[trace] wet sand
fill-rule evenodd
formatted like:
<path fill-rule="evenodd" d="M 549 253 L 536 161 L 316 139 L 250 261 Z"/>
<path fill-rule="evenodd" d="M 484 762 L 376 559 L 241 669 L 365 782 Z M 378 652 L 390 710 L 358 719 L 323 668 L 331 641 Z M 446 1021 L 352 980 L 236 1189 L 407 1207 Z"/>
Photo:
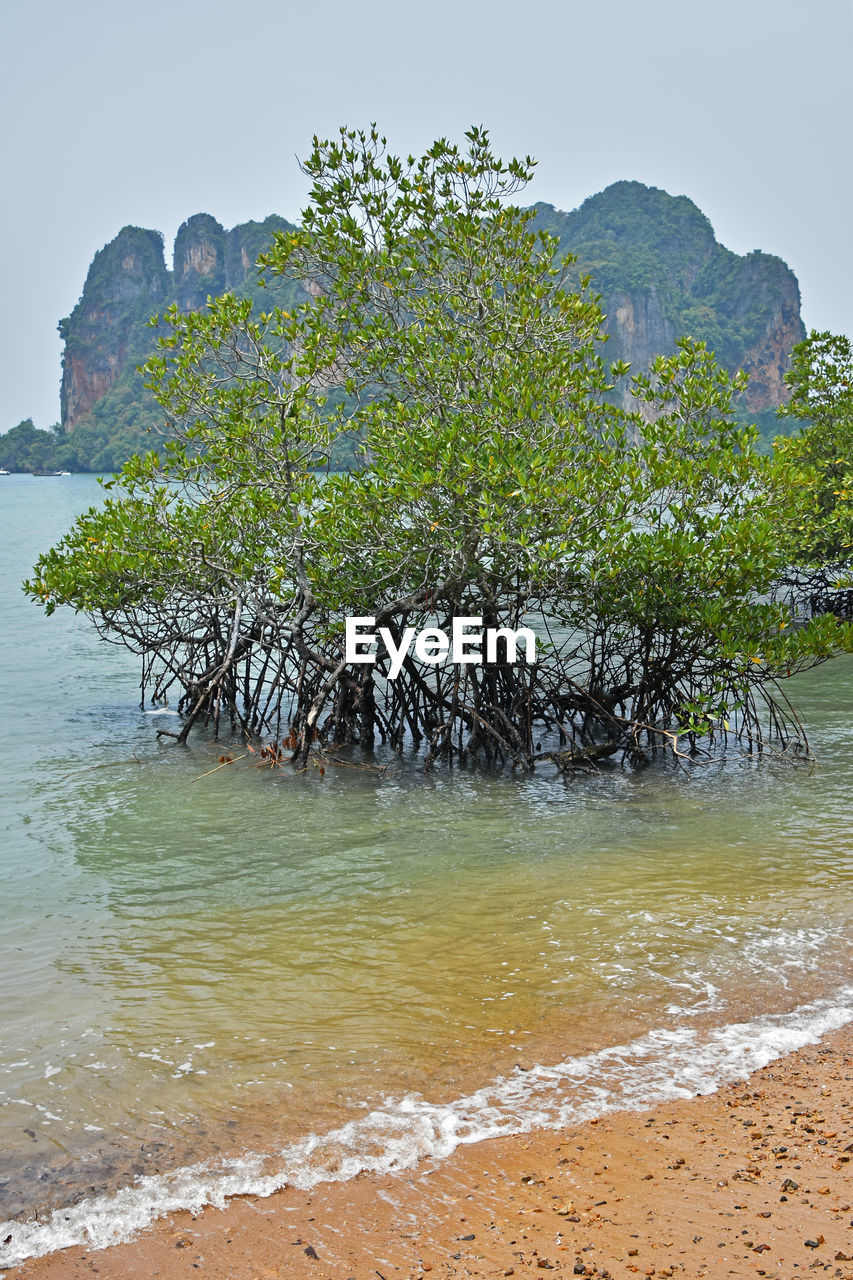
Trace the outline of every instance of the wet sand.
<path fill-rule="evenodd" d="M 853 1027 L 848 1027 L 707 1097 L 613 1115 L 574 1128 L 478 1143 L 441 1162 L 425 1161 L 414 1171 L 324 1185 L 309 1193 L 287 1189 L 267 1199 L 238 1198 L 225 1209 L 163 1219 L 134 1241 L 97 1252 L 74 1247 L 3 1273 L 24 1280 L 78 1280 L 98 1274 L 103 1280 L 210 1277 L 214 1280 L 349 1280 L 391 1280 L 396 1277 L 523 1276 L 545 1271 L 600 1278 L 735 1276 L 791 1279 L 804 1273 L 853 1280 Z"/>

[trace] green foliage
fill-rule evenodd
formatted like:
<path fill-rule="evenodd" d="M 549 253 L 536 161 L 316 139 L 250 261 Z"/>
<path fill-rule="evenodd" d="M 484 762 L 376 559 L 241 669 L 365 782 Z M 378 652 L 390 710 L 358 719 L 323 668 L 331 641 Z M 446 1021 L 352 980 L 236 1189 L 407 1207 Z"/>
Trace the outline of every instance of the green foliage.
<path fill-rule="evenodd" d="M 795 548 L 797 562 L 846 578 L 853 555 L 853 347 L 848 337 L 814 331 L 794 349 L 787 381 L 792 390 L 791 400 L 783 412 L 787 418 L 804 425 L 799 434 L 777 442 L 779 457 L 788 466 L 797 471 L 809 505 L 809 513 L 798 532 Z"/>
<path fill-rule="evenodd" d="M 610 317 L 628 296 L 648 313 L 645 319 L 656 336 L 655 352 L 673 352 L 678 334 L 690 334 L 705 342 L 727 369 L 734 372 L 766 331 L 782 297 L 796 298 L 796 282 L 782 261 L 757 252 L 742 259 L 717 244 L 709 221 L 690 200 L 633 182 L 617 182 L 569 215 L 538 204 L 533 225 L 557 237 L 576 256 L 575 283 L 589 272 Z M 164 426 L 134 369 L 151 354 L 153 337 L 145 321 L 156 306 L 177 302 L 182 310 L 203 307 L 207 297 L 227 289 L 242 298 L 252 297 L 258 313 L 276 306 L 293 313 L 304 299 L 305 282 L 272 272 L 260 281 L 254 264 L 276 235 L 296 229 L 279 216 L 242 224 L 227 232 L 208 214 L 197 214 L 180 227 L 174 255 L 180 280 L 165 272 L 159 234 L 128 227 L 94 261 L 80 305 L 62 327 L 69 359 L 80 350 L 96 368 L 108 348 L 126 362 L 116 396 L 111 388 L 86 417 L 87 436 L 74 451 L 75 466 L 106 470 L 120 465 L 130 448 L 151 446 L 139 433 Z M 351 466 L 359 457 L 363 441 L 353 434 L 334 443 L 330 463 L 333 469 Z M 196 261 L 216 264 L 205 276 L 190 266 L 184 279 L 189 251 L 196 250 Z M 769 449 L 775 430 L 762 424 L 763 449 Z M 610 346 L 611 360 L 624 357 L 615 335 Z"/>
<path fill-rule="evenodd" d="M 99 348 L 105 330 L 120 334 L 130 343 L 126 354 L 129 359 L 142 354 L 141 328 L 168 295 L 169 279 L 163 259 L 163 239 L 159 232 L 133 227 L 125 227 L 114 240 L 96 254 L 88 273 L 82 296 L 69 317 L 60 322 L 59 331 L 65 343 L 65 360 L 77 353 Z"/>
<path fill-rule="evenodd" d="M 676 306 L 673 321 L 677 332 L 699 335 L 715 353 L 717 359 L 728 369 L 736 369 L 743 361 L 745 354 L 755 347 L 766 333 L 778 311 L 780 302 L 795 284 L 788 266 L 779 258 L 756 250 L 743 258 L 716 244 L 709 259 L 691 283 L 688 295 Z"/>
<path fill-rule="evenodd" d="M 242 296 L 252 296 L 260 309 L 268 308 L 274 302 L 287 309 L 295 306 L 302 298 L 302 290 L 285 281 L 276 281 L 275 285 L 283 291 L 279 294 L 274 292 L 271 303 L 269 293 L 259 294 L 261 275 L 256 266 L 262 254 L 268 250 L 276 234 L 294 229 L 292 224 L 279 215 L 271 215 L 262 221 L 250 221 L 237 225 L 226 234 L 225 269 L 228 289 Z"/>
<path fill-rule="evenodd" d="M 757 433 L 754 447 L 757 452 L 767 455 L 772 455 L 778 438 L 798 434 L 801 424 L 790 416 L 780 416 L 784 409 L 769 407 L 750 413 L 742 399 L 735 407 L 735 415 L 742 427 L 753 426 Z"/>
<path fill-rule="evenodd" d="M 603 192 L 588 199 L 573 213 L 562 213 L 545 204 L 536 205 L 537 223 L 559 239 L 566 250 L 576 254 L 585 267 L 593 271 L 596 287 L 603 291 L 623 289 L 642 291 L 667 279 L 680 290 L 687 290 L 697 266 L 712 257 L 716 244 L 711 223 L 687 197 L 673 197 L 661 190 L 647 187 L 638 182 L 621 181 L 613 184 Z"/>
<path fill-rule="evenodd" d="M 177 687 L 185 737 L 198 718 L 227 711 L 247 736 L 285 716 L 291 748 L 303 764 L 313 744 L 424 743 L 427 762 L 476 754 L 529 768 L 545 754 L 565 768 L 599 751 L 641 761 L 659 749 L 735 731 L 755 745 L 793 730 L 772 694 L 774 681 L 851 644 L 851 629 L 828 616 L 794 628 L 789 607 L 771 601 L 804 508 L 799 473 L 753 451 L 755 433 L 741 428 L 733 407 L 746 378 L 725 373 L 701 343 L 685 340 L 633 383 L 634 413 L 615 408 L 611 396 L 627 368 L 602 360 L 602 312 L 575 262 L 529 211 L 510 203 L 532 175 L 532 160 L 500 161 L 483 129 L 470 129 L 463 149 L 441 138 L 421 158 L 394 156 L 374 128 L 319 141 L 303 166 L 312 188 L 301 227 L 280 229 L 262 261 L 271 289 L 287 287 L 295 303 L 258 312 L 250 298 L 227 293 L 193 314 L 170 308 L 145 373 L 176 438 L 127 463 L 104 510 L 89 512 L 38 564 L 26 590 L 50 611 L 60 603 L 88 611 L 102 630 L 144 654 L 155 698 Z M 494 659 L 479 666 L 437 665 L 410 653 L 392 679 L 390 642 L 425 626 L 449 628 L 462 616 L 496 627 L 534 626 L 543 645 L 535 665 Z M 355 663 L 345 654 L 345 619 L 367 615 L 389 630 L 373 665 Z M 315 469 L 360 438 L 370 451 L 354 471 L 319 478 Z"/>
<path fill-rule="evenodd" d="M 168 276 L 163 258 L 163 238 L 160 232 L 126 225 L 108 245 L 96 253 L 88 272 L 82 296 L 70 317 L 60 322 L 60 334 L 72 347 L 81 336 L 77 330 L 77 323 L 92 303 L 100 309 L 110 308 L 113 316 L 123 313 L 137 319 L 144 311 L 147 317 L 168 291 Z"/>
<path fill-rule="evenodd" d="M 239 298 L 250 299 L 258 313 L 273 306 L 294 307 L 306 294 L 295 282 L 264 282 L 257 268 L 257 259 L 276 233 L 292 226 L 280 216 L 238 225 L 227 234 L 211 215 L 199 214 L 182 224 L 176 239 L 175 258 L 178 262 L 201 241 L 213 247 L 219 265 L 213 275 L 203 275 L 191 270 L 188 279 L 177 283 L 165 269 L 161 234 L 128 226 L 94 258 L 80 302 L 59 328 L 66 345 L 65 364 L 80 355 L 96 369 L 104 362 L 104 351 L 117 347 L 124 364 L 119 376 L 66 437 L 56 464 L 72 470 L 116 473 L 134 453 L 143 453 L 170 433 L 163 411 L 147 388 L 140 368 L 154 351 L 158 335 L 149 322 L 157 307 L 176 303 L 179 293 L 186 306 L 202 306 L 208 294 L 219 294 L 230 284 Z M 357 446 L 340 442 L 332 465 L 350 465 Z"/>
<path fill-rule="evenodd" d="M 11 472 L 30 472 L 60 469 L 60 461 L 61 453 L 57 434 L 58 428 L 50 431 L 37 429 L 31 419 L 25 419 L 0 437 L 0 466 Z"/>
<path fill-rule="evenodd" d="M 136 369 L 128 369 L 97 404 L 88 418 L 80 422 L 72 432 L 64 432 L 58 424 L 50 430 L 39 430 L 29 418 L 0 437 L 0 466 L 10 471 L 30 472 L 64 470 L 75 472 L 93 472 L 104 475 L 120 471 L 125 462 L 136 453 L 143 453 L 163 437 L 163 413 L 151 394 L 144 389 L 141 376 Z"/>
<path fill-rule="evenodd" d="M 547 204 L 536 205 L 536 224 L 558 237 L 564 248 L 577 256 L 579 271 L 589 273 L 609 315 L 628 293 L 638 300 L 645 299 L 660 327 L 662 355 L 674 349 L 676 337 L 686 334 L 704 342 L 728 371 L 737 371 L 748 352 L 765 333 L 782 297 L 797 287 L 790 271 L 780 259 L 757 251 L 742 258 L 717 243 L 709 219 L 685 196 L 676 197 L 637 182 L 618 182 L 587 200 L 573 213 L 562 213 Z M 617 337 L 613 339 L 613 352 L 620 356 Z"/>

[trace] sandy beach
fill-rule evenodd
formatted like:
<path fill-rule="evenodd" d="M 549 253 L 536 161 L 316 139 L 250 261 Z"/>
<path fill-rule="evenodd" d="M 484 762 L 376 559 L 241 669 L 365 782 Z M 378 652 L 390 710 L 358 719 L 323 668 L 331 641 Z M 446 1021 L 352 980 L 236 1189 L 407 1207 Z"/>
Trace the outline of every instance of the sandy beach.
<path fill-rule="evenodd" d="M 237 1198 L 226 1209 L 164 1218 L 136 1240 L 97 1252 L 73 1247 L 6 1272 L 24 1280 L 79 1280 L 83 1277 L 267 1280 L 278 1277 L 316 1280 L 379 1277 L 521 1276 L 542 1270 L 601 1278 L 734 1276 L 784 1278 L 813 1273 L 853 1280 L 853 1029 L 849 1026 L 709 1096 L 657 1106 L 651 1111 L 617 1113 L 559 1133 L 543 1132 L 478 1143 L 441 1162 L 424 1162 L 414 1171 L 320 1186 L 310 1193 L 286 1189 L 267 1199 Z"/>

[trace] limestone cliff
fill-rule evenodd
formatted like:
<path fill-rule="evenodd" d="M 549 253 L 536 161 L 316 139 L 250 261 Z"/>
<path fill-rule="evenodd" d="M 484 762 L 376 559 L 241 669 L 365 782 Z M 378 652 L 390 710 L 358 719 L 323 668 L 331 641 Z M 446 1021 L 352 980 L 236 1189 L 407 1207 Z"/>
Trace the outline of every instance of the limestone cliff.
<path fill-rule="evenodd" d="M 606 315 L 604 328 L 611 336 L 605 354 L 629 361 L 636 372 L 645 369 L 655 355 L 672 351 L 677 337 L 685 333 L 705 340 L 727 369 L 745 368 L 751 377 L 746 406 L 754 414 L 785 400 L 784 376 L 792 346 L 804 336 L 796 277 L 780 259 L 758 251 L 740 257 L 717 243 L 710 222 L 691 200 L 634 182 L 618 182 L 567 214 L 544 204 L 536 205 L 536 222 L 559 237 L 562 247 L 578 256 L 578 271 L 591 272 Z M 228 289 L 253 298 L 266 310 L 276 301 L 289 309 L 301 295 L 297 285 L 274 281 L 261 293 L 255 262 L 277 232 L 293 225 L 275 215 L 226 229 L 210 214 L 196 214 L 181 225 L 175 240 L 172 272 L 166 270 L 161 233 L 128 226 L 94 258 L 80 301 L 60 327 L 64 343 L 61 424 L 74 433 L 91 465 L 105 469 L 117 455 L 111 444 L 120 437 L 122 456 L 149 444 L 144 430 L 160 421 L 160 413 L 135 369 L 154 347 L 155 335 L 146 323 L 150 314 L 176 302 L 182 311 L 204 307 L 207 298 Z M 82 442 L 86 431 L 92 434 L 91 446 Z"/>
<path fill-rule="evenodd" d="M 270 244 L 276 231 L 293 226 L 275 214 L 262 221 L 250 221 L 227 231 L 209 214 L 195 214 L 181 225 L 175 239 L 172 271 L 167 270 L 161 232 L 126 226 L 117 237 L 95 255 L 78 305 L 59 326 L 64 345 L 60 419 L 65 430 L 88 428 L 93 431 L 92 464 L 109 469 L 110 449 L 103 444 L 109 435 L 122 435 L 124 456 L 137 447 L 151 447 L 140 435 L 160 418 L 152 397 L 145 390 L 136 368 L 152 351 L 157 336 L 148 325 L 149 316 L 175 303 L 183 312 L 197 309 L 227 289 L 252 297 L 259 292 L 257 258 Z M 264 296 L 264 305 L 292 301 L 293 286 L 273 285 Z"/>
<path fill-rule="evenodd" d="M 673 350 L 678 335 L 671 319 L 667 316 L 656 285 L 652 284 L 646 289 L 633 291 L 614 290 L 607 301 L 607 331 L 616 338 L 621 356 L 632 365 L 633 370 L 645 369 L 656 355 Z M 607 352 L 608 359 L 614 359 L 617 345 L 612 343 Z"/>
<path fill-rule="evenodd" d="M 226 254 L 226 232 L 222 225 L 209 214 L 196 214 L 182 224 L 175 238 L 173 262 L 173 281 L 174 299 L 182 311 L 198 310 L 205 305 L 207 298 L 220 295 L 226 288 L 225 258 Z"/>
<path fill-rule="evenodd" d="M 259 257 L 271 244 L 276 232 L 292 229 L 292 225 L 280 216 L 271 215 L 262 221 L 250 221 L 236 226 L 227 233 L 226 241 L 225 260 L 227 288 L 238 292 L 253 286 L 256 276 L 255 266 Z"/>
<path fill-rule="evenodd" d="M 169 295 L 170 283 L 163 256 L 163 238 L 159 232 L 129 226 L 122 229 L 114 240 L 96 254 L 88 273 L 82 296 L 70 316 L 60 322 L 60 333 L 64 341 L 61 411 L 62 425 L 69 429 L 85 416 L 118 378 L 131 359 L 139 355 L 141 332 L 149 315 L 163 305 Z M 141 340 L 142 348 L 150 346 L 150 336 Z"/>
<path fill-rule="evenodd" d="M 723 322 L 741 334 L 744 348 L 740 354 L 733 350 L 725 352 L 730 367 L 737 363 L 750 375 L 746 396 L 747 408 L 753 413 L 788 401 L 790 393 L 784 382 L 792 348 L 806 336 L 800 313 L 800 294 L 797 280 L 792 271 L 778 258 L 756 251 L 740 259 L 723 250 L 717 261 L 735 258 L 733 266 L 734 286 L 727 288 L 727 301 L 717 303 Z"/>
<path fill-rule="evenodd" d="M 636 182 L 618 182 L 587 200 L 573 213 L 563 213 L 544 203 L 536 206 L 537 224 L 559 237 L 563 249 L 578 256 L 578 272 L 589 272 L 607 318 L 603 329 L 610 334 L 607 358 L 628 360 L 635 373 L 646 369 L 654 356 L 672 352 L 677 338 L 685 334 L 705 341 L 728 370 L 745 369 L 751 377 L 745 403 L 751 413 L 780 405 L 787 397 L 784 379 L 792 347 L 804 337 L 798 283 L 792 271 L 779 258 L 757 251 L 742 257 L 717 243 L 709 219 L 685 196 L 676 197 Z M 627 406 L 631 394 L 626 386 L 623 396 Z"/>

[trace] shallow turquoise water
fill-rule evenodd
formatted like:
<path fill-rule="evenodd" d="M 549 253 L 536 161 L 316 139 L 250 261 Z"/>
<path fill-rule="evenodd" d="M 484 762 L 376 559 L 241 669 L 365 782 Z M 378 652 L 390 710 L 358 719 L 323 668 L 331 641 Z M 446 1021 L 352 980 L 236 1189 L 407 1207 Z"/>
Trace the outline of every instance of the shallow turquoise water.
<path fill-rule="evenodd" d="M 385 771 L 331 767 L 298 775 L 256 768 L 250 757 L 212 773 L 220 748 L 200 737 L 184 752 L 154 733 L 176 721 L 138 708 L 138 663 L 121 649 L 100 643 L 84 618 L 43 616 L 18 590 L 33 561 L 98 494 L 92 478 L 0 478 L 3 601 L 0 944 L 3 1038 L 0 1047 L 0 1188 L 9 1215 L 64 1204 L 200 1158 L 274 1148 L 349 1123 L 389 1098 L 413 1095 L 443 1107 L 523 1065 L 589 1061 L 590 1052 L 663 1032 L 645 1054 L 674 1077 L 686 1067 L 666 1048 L 771 1014 L 805 1027 L 804 1007 L 847 1008 L 853 868 L 853 662 L 841 661 L 797 680 L 795 688 L 820 765 L 807 768 L 740 762 L 693 771 L 604 772 L 584 779 L 495 777 L 461 771 L 424 776 L 410 760 Z M 515 1092 L 505 1106 L 533 1121 Z M 627 1055 L 624 1082 L 637 1081 L 636 1060 Z"/>

